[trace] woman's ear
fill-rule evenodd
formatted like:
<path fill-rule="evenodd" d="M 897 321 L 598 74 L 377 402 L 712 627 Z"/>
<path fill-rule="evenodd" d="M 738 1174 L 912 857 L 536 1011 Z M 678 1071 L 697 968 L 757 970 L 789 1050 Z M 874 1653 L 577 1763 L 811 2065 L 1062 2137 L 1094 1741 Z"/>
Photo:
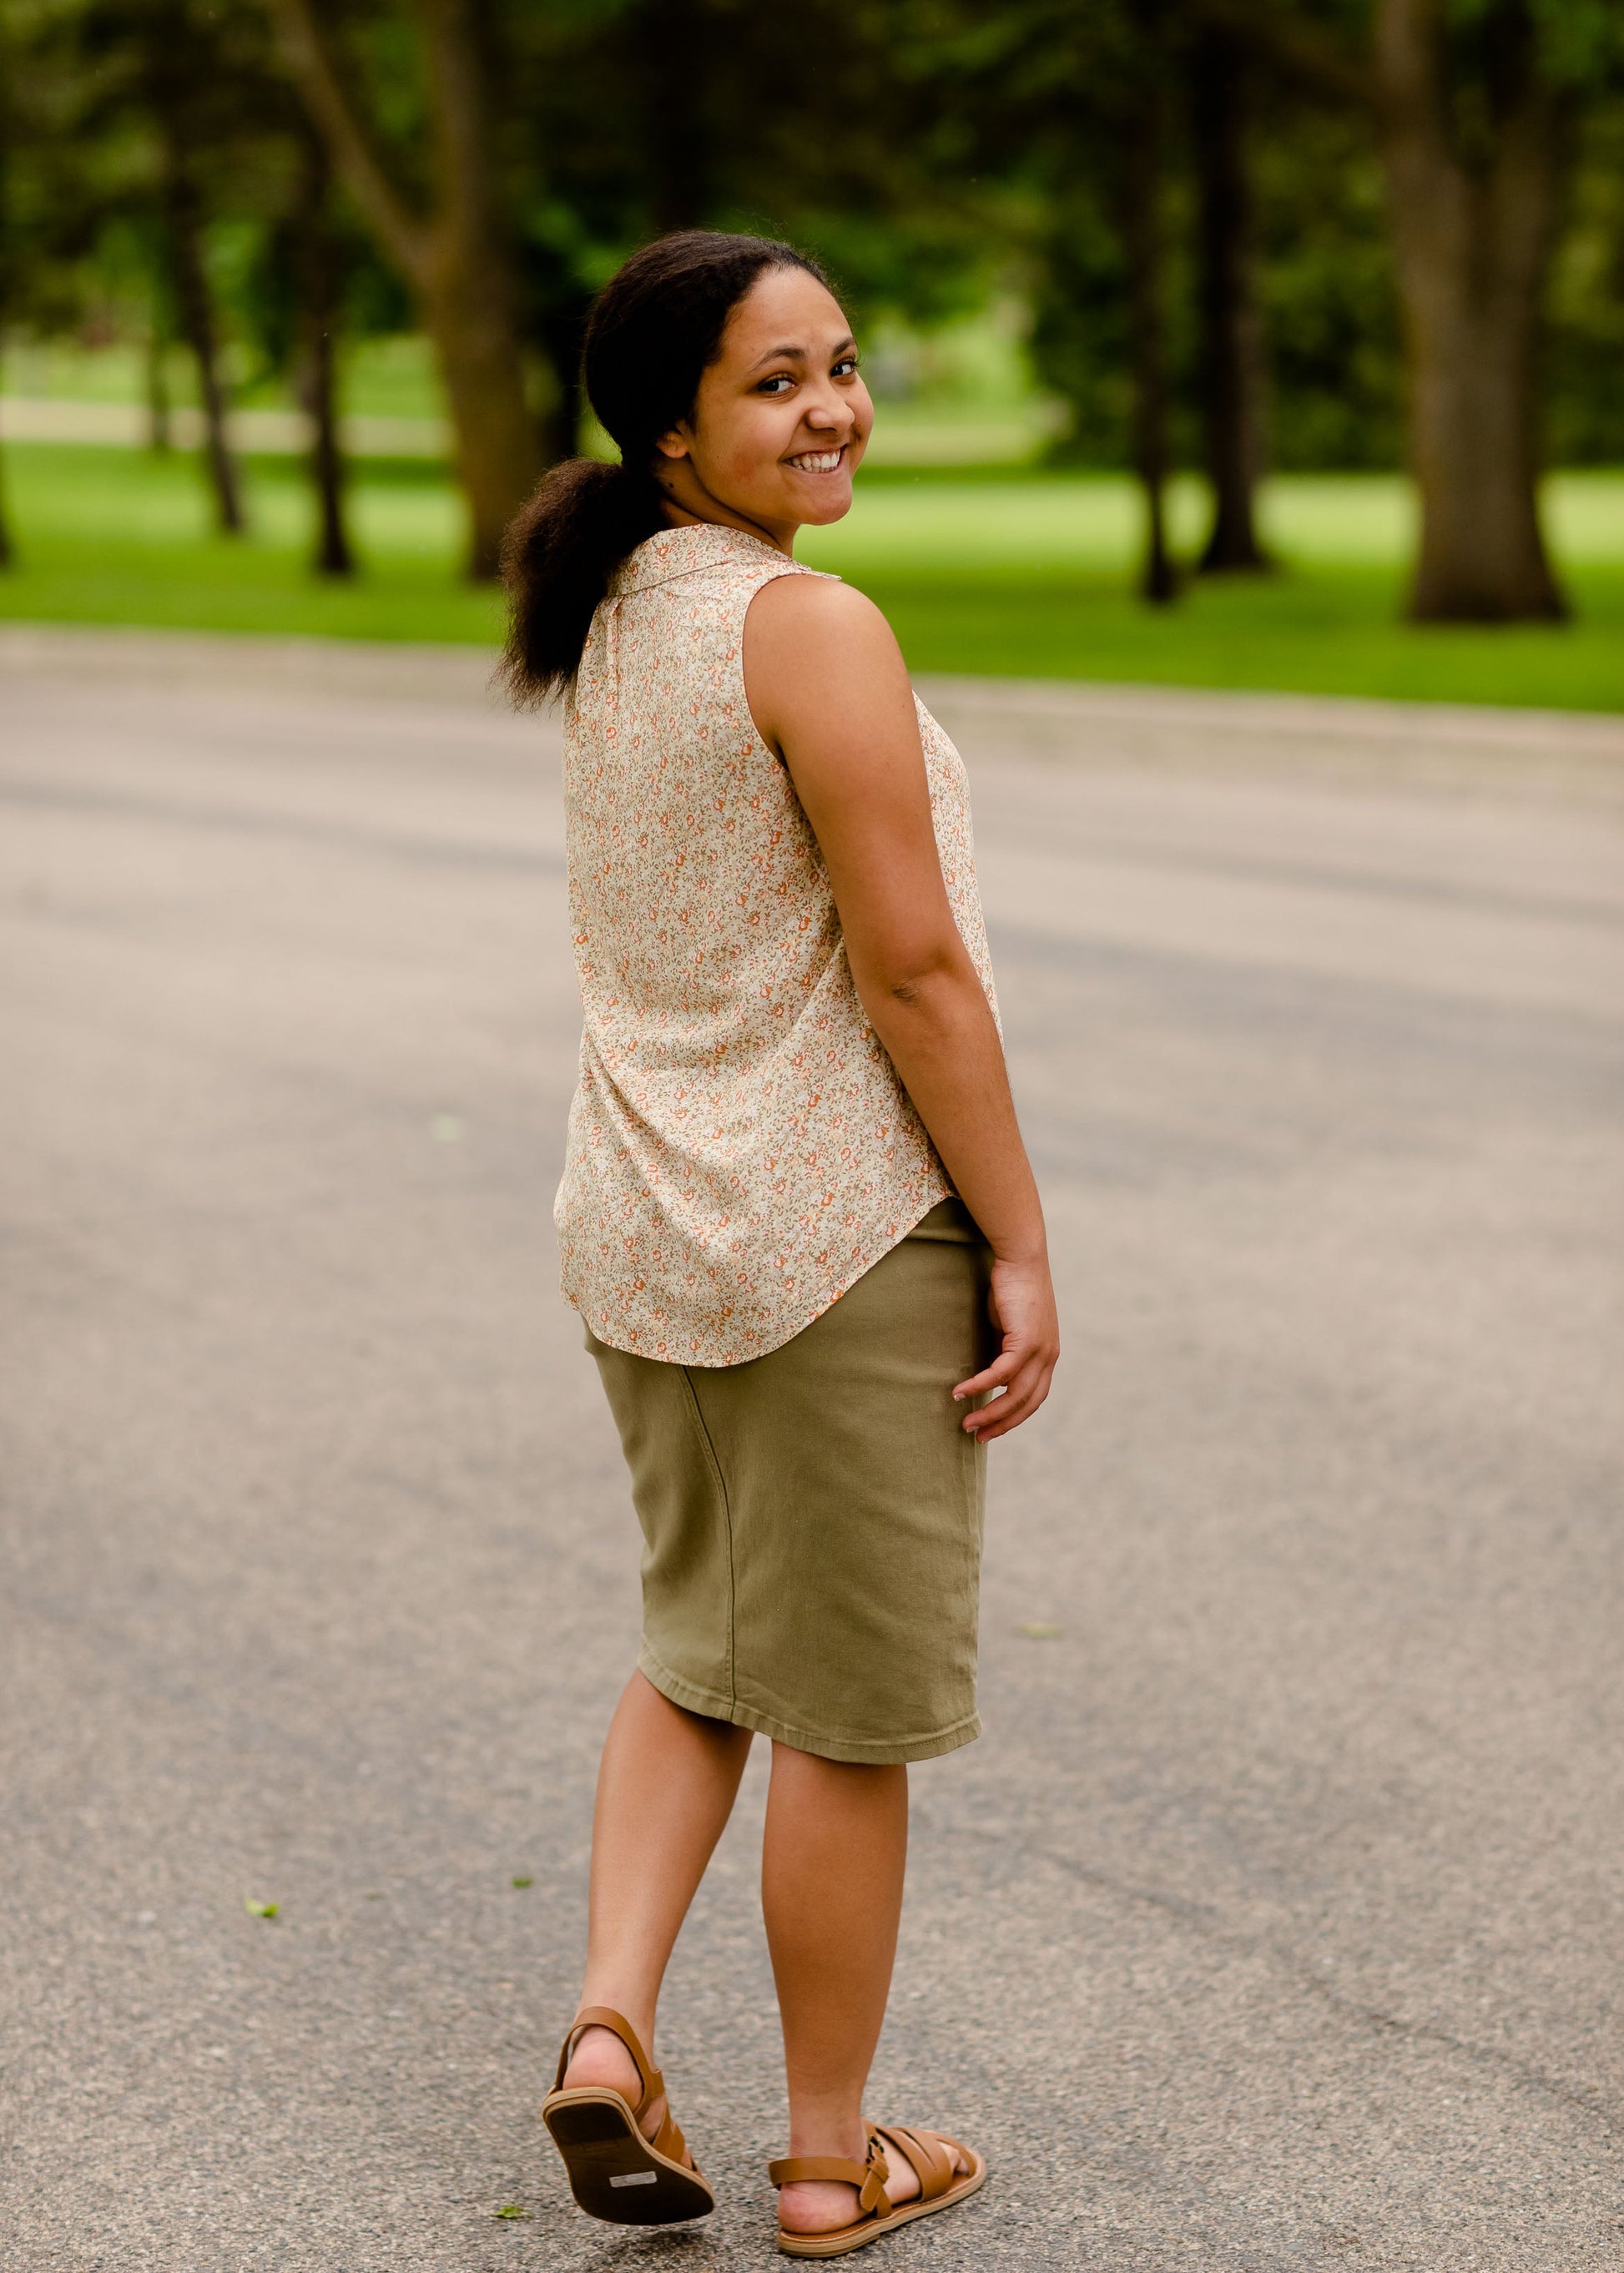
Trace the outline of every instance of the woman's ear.
<path fill-rule="evenodd" d="M 674 428 L 656 438 L 656 447 L 665 458 L 680 460 L 690 455 L 688 440 L 680 428 Z"/>

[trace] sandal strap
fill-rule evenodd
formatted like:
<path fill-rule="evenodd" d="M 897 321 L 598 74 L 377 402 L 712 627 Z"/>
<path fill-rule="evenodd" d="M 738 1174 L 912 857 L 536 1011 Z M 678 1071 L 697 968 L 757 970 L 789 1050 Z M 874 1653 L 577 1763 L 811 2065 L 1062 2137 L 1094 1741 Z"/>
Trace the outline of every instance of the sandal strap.
<path fill-rule="evenodd" d="M 665 2114 L 650 2144 L 657 2153 L 679 2164 L 684 2164 L 688 2159 L 687 2143 L 680 2129 L 672 2114 L 667 2100 Z"/>
<path fill-rule="evenodd" d="M 775 2187 L 801 2182 L 829 2182 L 847 2184 L 861 2188 L 868 2178 L 868 2165 L 843 2158 L 826 2157 L 781 2158 L 769 2164 L 769 2179 Z"/>
<path fill-rule="evenodd" d="M 956 2175 L 954 2161 L 937 2135 L 906 2126 L 870 2125 L 868 2129 L 892 2148 L 910 2164 L 919 2179 L 921 2202 L 933 2201 L 949 2190 Z"/>
<path fill-rule="evenodd" d="M 626 2018 L 612 2008 L 590 2005 L 580 2009 L 566 2035 L 560 2054 L 554 2089 L 560 2089 L 578 2036 L 588 2028 L 601 2027 L 616 2036 L 629 2052 L 637 2069 L 642 2089 L 633 2112 L 637 2115 L 665 2090 L 663 2075 L 652 2067 L 635 2030 Z"/>
<path fill-rule="evenodd" d="M 890 2211 L 888 2187 L 889 2165 L 876 2127 L 868 2127 L 869 2155 L 866 2164 L 840 2157 L 819 2157 L 782 2158 L 769 2164 L 769 2179 L 775 2187 L 812 2180 L 851 2185 L 859 2190 L 859 2217 L 883 2217 Z"/>

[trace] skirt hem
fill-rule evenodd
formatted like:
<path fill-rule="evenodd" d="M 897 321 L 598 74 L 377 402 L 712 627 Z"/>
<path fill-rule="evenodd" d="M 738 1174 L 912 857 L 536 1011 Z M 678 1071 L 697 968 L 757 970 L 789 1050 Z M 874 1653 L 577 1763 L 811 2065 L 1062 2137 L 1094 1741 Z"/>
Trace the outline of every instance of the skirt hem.
<path fill-rule="evenodd" d="M 982 1734 L 979 1714 L 974 1714 L 944 1729 L 897 1739 L 847 1740 L 795 1728 L 755 1707 L 692 1684 L 664 1666 L 644 1642 L 639 1653 L 639 1670 L 659 1692 L 682 1709 L 751 1729 L 796 1750 L 842 1763 L 862 1765 L 902 1765 L 941 1756 L 976 1740 Z"/>

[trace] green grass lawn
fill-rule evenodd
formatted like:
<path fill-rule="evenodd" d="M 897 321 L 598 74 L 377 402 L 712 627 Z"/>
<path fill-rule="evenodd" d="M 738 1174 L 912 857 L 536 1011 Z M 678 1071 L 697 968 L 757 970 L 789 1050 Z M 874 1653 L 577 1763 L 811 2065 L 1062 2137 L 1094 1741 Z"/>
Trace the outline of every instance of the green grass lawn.
<path fill-rule="evenodd" d="M 367 461 L 354 488 L 352 523 L 365 572 L 350 582 L 313 578 L 306 568 L 312 520 L 308 487 L 295 461 L 270 456 L 244 461 L 250 533 L 239 541 L 214 536 L 200 470 L 191 458 L 94 446 L 14 443 L 4 450 L 8 514 L 19 562 L 0 579 L 0 618 L 378 639 L 488 642 L 500 635 L 500 605 L 492 591 L 470 588 L 456 573 L 463 529 L 461 502 L 440 469 L 421 461 Z"/>
<path fill-rule="evenodd" d="M 1269 484 L 1264 511 L 1282 570 L 1268 578 L 1195 582 L 1174 609 L 1149 611 L 1131 596 L 1139 521 L 1132 485 L 1117 476 L 982 470 L 924 473 L 879 468 L 864 479 L 851 518 L 804 541 L 803 557 L 848 576 L 886 608 L 914 668 L 1624 710 L 1624 473 L 1561 475 L 1549 484 L 1549 522 L 1576 612 L 1570 625 L 1506 630 L 1414 628 L 1398 621 L 1412 513 L 1405 484 L 1387 476 L 1284 476 Z M 114 448 L 15 443 L 4 452 L 9 511 L 20 559 L 0 580 L 0 617 L 387 639 L 490 642 L 500 626 L 497 597 L 459 581 L 462 508 L 442 472 L 430 465 L 369 461 L 357 470 L 352 519 L 365 571 L 351 586 L 320 581 L 305 572 L 310 506 L 299 468 L 283 458 L 248 461 L 252 534 L 237 544 L 213 536 L 197 465 Z M 1194 484 L 1180 484 L 1172 499 L 1175 531 L 1186 553 L 1197 542 L 1202 506 Z"/>

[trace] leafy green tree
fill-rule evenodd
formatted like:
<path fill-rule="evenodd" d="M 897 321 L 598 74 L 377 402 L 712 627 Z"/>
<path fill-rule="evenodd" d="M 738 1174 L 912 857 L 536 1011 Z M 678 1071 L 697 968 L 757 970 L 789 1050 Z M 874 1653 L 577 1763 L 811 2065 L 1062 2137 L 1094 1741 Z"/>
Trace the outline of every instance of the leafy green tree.
<path fill-rule="evenodd" d="M 1198 566 L 1206 573 L 1255 572 L 1270 565 L 1256 526 L 1254 499 L 1264 461 L 1264 349 L 1257 281 L 1257 238 L 1252 152 L 1256 67 L 1246 45 L 1222 24 L 1197 22 L 1189 49 L 1190 112 L 1198 261 L 1199 356 L 1204 459 L 1214 500 L 1213 522 Z"/>
<path fill-rule="evenodd" d="M 116 215 L 139 216 L 161 266 L 154 281 L 153 331 L 162 341 L 169 311 L 196 366 L 204 424 L 204 456 L 220 530 L 236 536 L 245 527 L 241 481 L 227 432 L 229 397 L 222 360 L 222 322 L 207 259 L 209 225 L 229 187 L 234 199 L 252 174 L 267 130 L 264 43 L 256 19 L 209 0 L 87 0 L 60 11 L 57 54 L 78 84 L 75 137 L 101 146 L 103 169 L 93 190 L 103 224 Z"/>
<path fill-rule="evenodd" d="M 10 334 L 27 328 L 51 329 L 70 319 L 79 308 L 82 281 L 78 267 L 86 244 L 90 205 L 82 178 L 82 166 L 62 129 L 73 115 L 73 98 L 39 10 L 11 1 L 0 8 L 0 352 Z M 0 568 L 15 560 L 15 545 L 0 484 Z"/>
<path fill-rule="evenodd" d="M 454 431 L 457 470 L 469 513 L 469 569 L 477 578 L 494 575 L 502 533 L 543 465 L 542 438 L 529 395 L 513 219 L 502 162 L 504 142 L 492 28 L 477 0 L 402 0 L 400 6 L 316 7 L 312 0 L 267 0 L 292 76 L 343 180 L 381 251 L 409 287 L 423 327 L 432 344 Z M 541 371 L 553 404 L 561 397 L 553 369 Z"/>
<path fill-rule="evenodd" d="M 1505 620 L 1560 617 L 1566 607 L 1543 539 L 1538 506 L 1542 347 L 1553 265 L 1583 112 L 1624 70 L 1624 22 L 1612 0 L 1203 0 L 1204 6 L 1313 85 L 1362 107 L 1373 122 L 1385 170 L 1407 366 L 1410 458 L 1421 498 L 1421 538 L 1409 608 L 1417 620 Z"/>
<path fill-rule="evenodd" d="M 884 309 L 929 319 L 979 305 L 998 247 L 989 236 L 982 193 L 963 179 L 963 143 L 899 28 L 895 0 L 804 0 L 793 13 L 721 0 L 551 0 L 500 14 L 505 146 L 520 244 L 526 330 L 545 342 L 560 339 L 560 378 L 569 376 L 589 297 L 633 248 L 664 229 L 693 225 L 787 235 L 823 258 L 860 314 Z"/>
<path fill-rule="evenodd" d="M 40 164 L 49 168 L 56 193 L 38 229 L 36 266 L 54 279 L 54 304 L 31 310 L 36 329 L 64 328 L 94 299 L 124 286 L 133 262 L 150 309 L 148 381 L 154 443 L 168 442 L 163 350 L 172 334 L 184 339 L 195 362 L 205 423 L 204 459 L 220 528 L 234 535 L 244 526 L 241 485 L 226 431 L 228 390 L 222 358 L 223 321 L 211 267 L 211 231 L 222 214 L 248 217 L 286 100 L 267 70 L 267 43 L 258 15 L 207 0 L 61 0 L 48 7 L 10 4 L 13 56 L 29 81 L 28 116 Z"/>
<path fill-rule="evenodd" d="M 1422 533 L 1411 607 L 1417 619 L 1557 617 L 1566 611 L 1545 546 L 1538 509 L 1538 370 L 1540 326 L 1576 94 L 1527 0 L 1449 10 L 1446 0 L 1378 0 L 1373 32 L 1376 100 L 1390 190 L 1395 246 L 1411 360 L 1411 452 L 1422 502 Z"/>
<path fill-rule="evenodd" d="M 1269 389 L 1268 435 L 1272 463 L 1290 469 L 1394 469 L 1404 461 L 1402 349 L 1382 169 L 1366 115 L 1344 104 L 1288 99 L 1276 103 L 1272 131 L 1256 140 L 1259 290 Z"/>
<path fill-rule="evenodd" d="M 207 205 L 200 158 L 217 137 L 216 101 L 224 75 L 220 58 L 207 54 L 210 11 L 200 11 L 200 23 L 184 0 L 169 4 L 143 4 L 129 11 L 129 28 L 136 50 L 135 86 L 155 129 L 158 154 L 158 191 L 171 269 L 169 281 L 181 329 L 197 366 L 205 424 L 205 453 L 222 534 L 239 535 L 245 527 L 240 478 L 226 432 L 227 395 L 221 364 L 221 329 L 204 252 Z"/>
<path fill-rule="evenodd" d="M 570 447 L 580 416 L 575 373 L 590 296 L 633 247 L 665 228 L 689 225 L 765 229 L 792 234 L 827 256 L 861 303 L 937 311 L 965 296 L 967 276 L 985 274 L 966 200 L 945 199 L 919 158 L 931 134 L 929 101 L 897 66 L 889 0 L 807 0 L 793 17 L 720 0 L 352 0 L 318 9 L 311 0 L 264 0 L 281 31 L 288 65 L 376 244 L 405 283 L 436 355 L 456 439 L 457 469 L 470 505 L 471 566 L 483 574 L 493 566 L 502 528 L 544 459 Z"/>
<path fill-rule="evenodd" d="M 1169 208 L 1177 92 L 1187 67 L 1186 30 L 1179 0 L 1016 0 L 992 18 L 966 4 L 951 17 L 936 13 L 921 40 L 944 100 L 965 124 L 980 166 L 1025 191 L 1024 236 L 1034 281 L 1034 352 L 1040 371 L 1072 409 L 1071 450 L 1092 455 L 1121 433 L 1144 495 L 1146 539 L 1139 587 L 1147 600 L 1162 604 L 1175 596 L 1178 581 L 1167 536 L 1163 491 L 1172 461 L 1174 410 Z"/>
<path fill-rule="evenodd" d="M 357 250 L 335 206 L 329 160 L 325 146 L 303 115 L 296 112 L 289 124 L 290 181 L 272 224 L 262 231 L 238 296 L 238 311 L 256 342 L 266 372 L 288 381 L 310 424 L 308 463 L 316 507 L 317 533 L 312 564 L 317 574 L 348 578 L 357 570 L 345 512 L 346 469 L 339 434 L 338 380 L 340 341 L 348 326 L 349 284 Z"/>
<path fill-rule="evenodd" d="M 249 0 L 0 0 L 0 30 L 10 26 L 14 63 L 26 77 L 28 167 L 35 224 L 14 223 L 0 238 L 0 258 L 29 244 L 33 296 L 23 315 L 41 332 L 66 329 L 109 308 L 142 308 L 152 442 L 168 446 L 167 347 L 178 336 L 192 349 L 206 418 L 205 462 L 222 527 L 241 527 L 242 493 L 228 441 L 226 349 L 252 349 L 267 373 L 290 378 L 312 424 L 311 469 L 319 536 L 312 565 L 320 573 L 348 574 L 354 562 L 344 524 L 335 386 L 339 338 L 378 293 L 377 267 L 335 205 L 328 162 L 281 66 L 263 11 Z M 403 311 L 386 288 L 379 317 L 398 328 Z"/>
<path fill-rule="evenodd" d="M 1620 464 L 1624 459 L 1624 90 L 1605 94 L 1587 107 L 1569 206 L 1569 216 L 1554 266 L 1546 365 L 1546 418 L 1548 454 L 1558 464 Z"/>
<path fill-rule="evenodd" d="M 3 372 L 7 326 L 18 293 L 20 251 L 13 208 L 15 149 L 19 129 L 16 110 L 16 61 L 7 24 L 0 18 L 0 376 Z M 0 571 L 10 567 L 15 559 L 15 550 L 7 514 L 4 455 L 0 451 Z"/>

